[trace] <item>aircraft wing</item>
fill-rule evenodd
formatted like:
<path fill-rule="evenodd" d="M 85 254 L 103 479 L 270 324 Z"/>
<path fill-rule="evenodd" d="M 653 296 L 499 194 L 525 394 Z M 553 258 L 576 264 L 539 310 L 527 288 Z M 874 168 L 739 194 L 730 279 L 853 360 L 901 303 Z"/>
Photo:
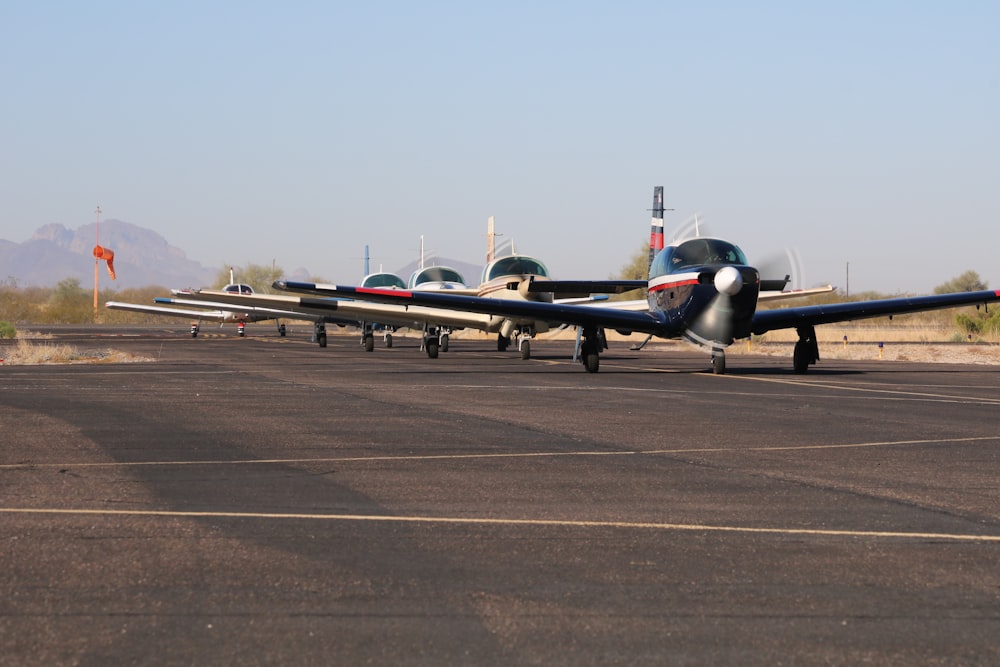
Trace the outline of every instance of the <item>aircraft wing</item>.
<path fill-rule="evenodd" d="M 232 321 L 232 314 L 218 310 L 173 308 L 144 305 L 125 302 L 109 301 L 105 303 L 105 308 L 120 310 L 191 319 L 224 322 Z"/>
<path fill-rule="evenodd" d="M 248 321 L 255 321 L 280 318 L 312 320 L 317 317 L 310 317 L 306 313 L 257 306 L 246 304 L 242 305 L 219 302 L 208 302 L 185 298 L 181 299 L 159 297 L 154 299 L 155 303 L 189 306 L 194 308 L 213 309 L 224 311 L 236 314 L 243 314 L 247 316 Z M 185 292 L 185 297 L 190 293 Z"/>
<path fill-rule="evenodd" d="M 489 315 L 465 310 L 451 310 L 443 308 L 430 308 L 407 304 L 380 303 L 346 298 L 331 298 L 315 296 L 304 297 L 288 295 L 243 295 L 207 290 L 198 290 L 185 295 L 192 299 L 210 302 L 226 302 L 244 307 L 269 307 L 314 316 L 320 316 L 330 320 L 357 324 L 362 321 L 374 322 L 394 326 L 420 329 L 426 324 L 459 328 L 485 328 L 489 322 Z M 456 295 L 449 289 L 447 295 L 459 298 L 475 298 Z M 416 291 L 418 295 L 437 293 Z M 406 290 L 385 290 L 403 292 Z"/>
<path fill-rule="evenodd" d="M 831 285 L 819 286 L 821 287 L 782 291 L 760 291 L 758 298 L 758 302 L 763 302 L 806 297 L 821 294 L 833 292 L 835 288 Z"/>
<path fill-rule="evenodd" d="M 454 312 L 476 313 L 517 318 L 528 318 L 551 323 L 609 328 L 620 331 L 633 331 L 647 333 L 663 333 L 664 321 L 648 311 L 636 312 L 612 307 L 571 303 L 556 303 L 457 295 L 442 291 L 421 291 L 381 289 L 283 281 L 275 281 L 274 288 L 320 294 L 339 298 L 399 305 L 411 313 L 418 306 L 429 307 L 430 317 L 439 317 L 441 313 Z M 321 299 L 301 297 L 302 301 L 312 303 Z"/>
<path fill-rule="evenodd" d="M 984 304 L 1000 300 L 1000 291 L 986 290 L 982 291 L 913 297 L 906 297 L 855 302 L 781 308 L 756 312 L 753 317 L 752 332 L 759 335 L 771 330 L 824 324 L 962 306 Z"/>

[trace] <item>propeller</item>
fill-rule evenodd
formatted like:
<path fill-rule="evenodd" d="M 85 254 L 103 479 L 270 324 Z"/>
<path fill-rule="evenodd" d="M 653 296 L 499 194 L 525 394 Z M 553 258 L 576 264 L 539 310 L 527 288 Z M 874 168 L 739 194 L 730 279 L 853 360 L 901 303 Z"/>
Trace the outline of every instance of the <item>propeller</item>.
<path fill-rule="evenodd" d="M 684 334 L 687 339 L 696 344 L 714 350 L 722 350 L 731 343 L 733 332 L 733 310 L 732 297 L 740 292 L 744 284 L 740 270 L 731 266 L 724 266 L 717 271 L 712 279 L 717 293 Z"/>
<path fill-rule="evenodd" d="M 756 266 L 760 274 L 762 283 L 762 290 L 770 289 L 770 286 L 765 286 L 765 281 L 779 281 L 783 282 L 787 279 L 787 283 L 780 289 L 791 290 L 797 290 L 802 289 L 805 282 L 801 259 L 797 250 L 789 247 L 781 251 L 764 257 Z"/>

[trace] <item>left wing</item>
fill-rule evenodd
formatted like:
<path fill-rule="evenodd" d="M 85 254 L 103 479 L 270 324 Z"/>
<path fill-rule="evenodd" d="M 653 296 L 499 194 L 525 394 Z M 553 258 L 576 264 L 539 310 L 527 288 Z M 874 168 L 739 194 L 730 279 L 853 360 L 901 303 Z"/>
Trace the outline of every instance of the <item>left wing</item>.
<path fill-rule="evenodd" d="M 970 305 L 986 304 L 1000 300 L 1000 291 L 987 290 L 983 291 L 956 293 L 915 297 L 906 297 L 857 302 L 791 307 L 756 312 L 753 318 L 752 332 L 759 335 L 771 330 L 809 326 L 838 322 L 925 311 Z"/>

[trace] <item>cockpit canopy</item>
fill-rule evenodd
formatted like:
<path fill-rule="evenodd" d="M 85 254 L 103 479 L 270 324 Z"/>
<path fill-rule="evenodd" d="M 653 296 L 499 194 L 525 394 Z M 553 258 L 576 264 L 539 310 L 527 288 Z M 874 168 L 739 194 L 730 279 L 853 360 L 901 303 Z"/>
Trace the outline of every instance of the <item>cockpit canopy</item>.
<path fill-rule="evenodd" d="M 227 284 L 222 290 L 228 293 L 241 294 L 254 294 L 254 291 L 250 285 L 246 284 Z"/>
<path fill-rule="evenodd" d="M 712 265 L 746 265 L 747 261 L 743 251 L 735 245 L 727 241 L 711 238 L 695 238 L 664 248 L 654 259 L 650 271 L 651 276 L 667 275 L 687 270 L 693 267 Z"/>
<path fill-rule="evenodd" d="M 482 283 L 486 283 L 494 279 L 507 276 L 526 275 L 532 275 L 544 277 L 548 277 L 548 272 L 545 266 L 539 261 L 531 257 L 520 255 L 516 255 L 495 260 L 484 268 Z"/>
<path fill-rule="evenodd" d="M 370 274 L 363 279 L 362 286 L 372 288 L 405 289 L 406 286 L 402 279 L 394 274 L 384 272 L 378 273 Z"/>
<path fill-rule="evenodd" d="M 458 271 L 449 267 L 439 266 L 431 266 L 417 271 L 412 274 L 409 281 L 409 288 L 413 288 L 426 283 L 456 283 L 464 286 L 464 279 Z"/>

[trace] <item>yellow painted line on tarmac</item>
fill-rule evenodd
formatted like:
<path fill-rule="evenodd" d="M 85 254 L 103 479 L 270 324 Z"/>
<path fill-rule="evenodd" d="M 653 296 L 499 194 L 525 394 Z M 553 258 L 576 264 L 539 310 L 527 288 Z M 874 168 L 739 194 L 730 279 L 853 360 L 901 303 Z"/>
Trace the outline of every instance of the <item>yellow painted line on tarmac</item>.
<path fill-rule="evenodd" d="M 956 533 L 881 531 L 732 526 L 703 524 L 585 520 L 479 518 L 457 517 L 341 514 L 328 514 L 143 510 L 63 509 L 40 508 L 0 508 L 0 514 L 31 514 L 77 516 L 195 518 L 216 518 L 284 520 L 343 521 L 383 523 L 440 524 L 483 526 L 507 526 L 573 528 L 599 528 L 696 532 L 717 532 L 790 536 L 810 536 L 864 538 L 889 538 L 919 540 L 938 540 L 972 542 L 1000 542 L 1000 535 L 984 535 Z"/>
<path fill-rule="evenodd" d="M 613 451 L 525 452 L 404 455 L 252 459 L 212 460 L 178 460 L 156 461 L 69 463 L 48 462 L 5 464 L 0 464 L 0 470 L 52 468 L 68 469 L 191 466 L 284 465 L 318 463 L 361 463 L 407 461 L 514 459 L 549 458 L 650 456 L 684 454 L 708 454 L 740 452 L 774 452 L 874 448 L 898 446 L 988 442 L 1000 441 L 1000 435 L 956 438 L 942 438 L 803 445 L 781 445 L 761 447 L 720 447 Z"/>

